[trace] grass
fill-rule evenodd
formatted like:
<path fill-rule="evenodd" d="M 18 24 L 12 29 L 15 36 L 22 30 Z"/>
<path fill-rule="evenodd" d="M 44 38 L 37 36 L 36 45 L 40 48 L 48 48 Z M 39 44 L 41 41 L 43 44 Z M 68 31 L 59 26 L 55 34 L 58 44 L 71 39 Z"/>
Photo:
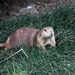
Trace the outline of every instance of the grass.
<path fill-rule="evenodd" d="M 35 16 L 37 17 L 29 15 L 28 15 L 18 18 L 11 20 L 1 20 L 0 23 L 0 43 L 4 43 L 9 35 L 17 29 L 24 26 L 29 27 L 39 28 L 40 29 L 46 26 L 52 26 L 54 29 L 56 36 L 57 46 L 56 48 L 48 47 L 47 48 L 47 52 L 43 52 L 43 50 L 35 46 L 34 47 L 20 46 L 20 47 L 16 49 L 12 49 L 7 51 L 4 51 L 3 48 L 0 48 L 0 62 L 5 59 L 7 58 L 17 51 L 21 49 L 19 48 L 23 48 L 23 49 L 27 55 L 27 56 L 22 52 L 22 51 L 17 54 L 9 59 L 1 63 L 0 64 L 0 75 L 75 75 L 75 9 L 71 7 L 61 7 L 63 8 L 59 8 L 56 12 L 50 14 L 48 13 L 41 15 Z M 28 58 L 26 57 L 28 56 Z"/>

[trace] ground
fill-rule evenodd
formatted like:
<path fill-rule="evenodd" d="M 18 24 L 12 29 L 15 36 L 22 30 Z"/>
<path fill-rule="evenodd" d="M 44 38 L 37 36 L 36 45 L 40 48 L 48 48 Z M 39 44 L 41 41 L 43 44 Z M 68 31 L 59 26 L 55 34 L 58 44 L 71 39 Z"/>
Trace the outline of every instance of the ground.
<path fill-rule="evenodd" d="M 55 32 L 57 45 L 56 48 L 50 47 L 49 46 L 47 47 L 45 52 L 41 49 L 37 47 L 36 46 L 32 47 L 23 46 L 23 45 L 16 49 L 11 49 L 7 51 L 4 50 L 4 48 L 0 48 L 0 75 L 75 75 L 75 9 L 71 7 L 67 6 L 59 8 L 56 12 L 52 13 L 41 14 L 36 16 L 29 15 L 21 16 L 23 17 L 18 17 L 14 19 L 4 20 L 0 20 L 0 43 L 4 43 L 9 35 L 17 29 L 24 26 L 29 27 L 39 28 L 40 29 L 46 26 L 51 26 L 53 27 Z M 12 55 L 21 49 L 23 49 L 23 50 L 14 55 Z"/>
<path fill-rule="evenodd" d="M 64 0 L 66 1 L 62 0 L 1 0 L 0 3 L 0 19 L 8 18 L 20 16 L 25 15 L 29 13 L 33 15 L 36 14 L 45 13 L 46 12 L 50 12 L 50 13 L 55 11 L 62 5 L 66 5 L 70 4 L 69 0 Z M 28 6 L 31 6 L 33 8 L 28 9 Z"/>

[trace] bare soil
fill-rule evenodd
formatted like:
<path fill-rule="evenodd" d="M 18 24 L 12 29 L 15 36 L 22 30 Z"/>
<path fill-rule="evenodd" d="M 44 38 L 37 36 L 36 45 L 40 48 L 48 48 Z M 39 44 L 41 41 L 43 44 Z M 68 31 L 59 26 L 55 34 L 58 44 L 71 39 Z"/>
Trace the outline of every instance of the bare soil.
<path fill-rule="evenodd" d="M 69 3 L 68 0 L 62 1 L 64 0 L 0 0 L 0 19 L 3 18 L 14 17 L 23 15 L 28 14 L 29 14 L 33 15 L 47 12 L 51 12 L 50 13 L 57 10 L 61 4 L 65 4 Z"/>

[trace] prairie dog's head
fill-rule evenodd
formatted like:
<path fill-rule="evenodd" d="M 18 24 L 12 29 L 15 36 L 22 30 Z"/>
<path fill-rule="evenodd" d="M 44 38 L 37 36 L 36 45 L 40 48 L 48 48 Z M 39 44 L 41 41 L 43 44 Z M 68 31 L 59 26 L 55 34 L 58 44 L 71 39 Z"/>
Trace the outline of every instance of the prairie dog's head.
<path fill-rule="evenodd" d="M 43 39 L 44 38 L 50 37 L 54 35 L 54 31 L 52 27 L 44 27 L 44 28 L 40 30 L 40 35 Z"/>

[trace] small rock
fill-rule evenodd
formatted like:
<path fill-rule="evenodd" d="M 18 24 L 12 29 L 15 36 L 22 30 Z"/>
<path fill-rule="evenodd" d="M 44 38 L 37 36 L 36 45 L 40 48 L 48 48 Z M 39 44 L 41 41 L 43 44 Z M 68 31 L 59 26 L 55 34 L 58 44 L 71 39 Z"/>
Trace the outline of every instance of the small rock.
<path fill-rule="evenodd" d="M 39 14 L 39 10 L 38 12 L 36 8 L 35 9 L 35 4 L 32 4 L 26 7 L 27 8 L 22 8 L 19 10 L 19 14 L 22 15 L 24 15 L 30 13 L 31 15 L 38 14 Z"/>

